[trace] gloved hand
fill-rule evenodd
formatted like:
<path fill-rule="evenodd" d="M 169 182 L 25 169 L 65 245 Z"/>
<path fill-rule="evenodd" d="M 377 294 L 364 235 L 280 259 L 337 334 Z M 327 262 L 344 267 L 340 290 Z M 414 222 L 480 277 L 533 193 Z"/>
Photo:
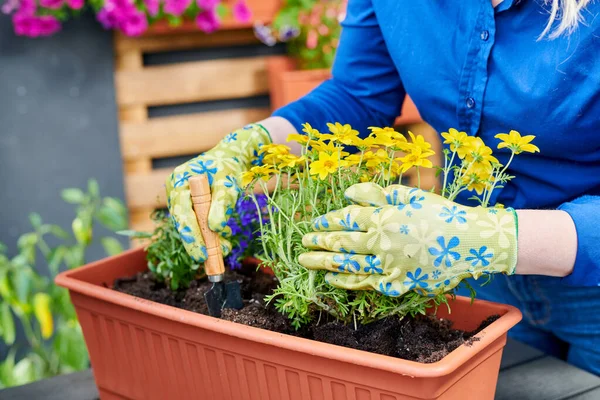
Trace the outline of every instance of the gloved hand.
<path fill-rule="evenodd" d="M 211 188 L 212 202 L 208 220 L 209 228 L 220 234 L 223 254 L 227 255 L 232 248 L 226 237 L 231 233 L 227 223 L 235 205 L 240 192 L 239 183 L 241 174 L 251 168 L 253 162 L 257 164 L 259 157 L 259 150 L 262 145 L 271 143 L 270 135 L 265 128 L 257 124 L 252 124 L 228 134 L 216 147 L 175 168 L 174 172 L 167 178 L 166 185 L 168 207 L 187 252 L 195 261 L 201 263 L 205 261 L 207 257 L 205 242 L 200 231 L 192 205 L 188 179 L 199 174 L 207 175 Z"/>
<path fill-rule="evenodd" d="M 374 289 L 390 296 L 399 296 L 411 290 L 434 294 L 445 292 L 457 286 L 460 281 L 468 277 L 477 278 L 483 274 L 499 273 L 514 274 L 517 260 L 517 216 L 513 209 L 470 207 L 459 205 L 436 194 L 400 185 L 394 185 L 384 188 L 369 182 L 352 185 L 346 192 L 346 198 L 356 204 L 321 216 L 314 223 L 315 233 L 306 234 L 303 238 L 303 245 L 313 251 L 301 255 L 298 260 L 305 268 L 330 270 L 325 279 L 332 285 L 347 289 Z"/>

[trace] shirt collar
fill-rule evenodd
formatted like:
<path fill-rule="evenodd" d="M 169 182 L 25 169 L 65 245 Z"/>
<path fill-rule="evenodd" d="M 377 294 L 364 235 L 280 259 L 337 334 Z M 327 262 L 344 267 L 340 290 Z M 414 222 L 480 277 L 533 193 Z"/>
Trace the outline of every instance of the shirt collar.
<path fill-rule="evenodd" d="M 525 0 L 503 0 L 499 5 L 495 7 L 495 12 L 501 12 L 507 10 L 512 7 L 517 5 L 523 1 Z"/>

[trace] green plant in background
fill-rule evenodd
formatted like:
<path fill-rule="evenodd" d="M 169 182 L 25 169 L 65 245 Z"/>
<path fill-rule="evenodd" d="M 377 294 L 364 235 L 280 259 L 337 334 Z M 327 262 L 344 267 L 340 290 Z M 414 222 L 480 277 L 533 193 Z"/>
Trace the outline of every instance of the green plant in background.
<path fill-rule="evenodd" d="M 92 242 L 94 226 L 96 222 L 113 231 L 124 229 L 127 224 L 126 209 L 120 200 L 110 197 L 101 197 L 96 180 L 89 180 L 87 192 L 74 188 L 62 190 L 62 198 L 67 202 L 76 206 L 76 216 L 72 222 L 70 233 L 57 225 L 44 223 L 40 215 L 34 212 L 28 216 L 34 231 L 22 235 L 18 241 L 18 254 L 9 259 L 6 246 L 0 243 L 0 337 L 10 348 L 6 357 L 0 364 L 0 388 L 19 385 L 60 374 L 81 370 L 90 367 L 86 347 L 76 314 L 69 298 L 68 291 L 53 284 L 53 279 L 62 268 L 71 269 L 84 264 L 86 251 Z M 121 244 L 113 237 L 107 236 L 99 239 L 109 256 L 122 252 Z M 19 324 L 26 338 L 26 344 L 20 347 L 15 343 Z M 36 270 L 36 264 L 40 269 L 41 273 Z"/>
<path fill-rule="evenodd" d="M 279 42 L 287 43 L 289 54 L 298 60 L 299 69 L 314 69 L 331 68 L 341 32 L 340 21 L 344 18 L 347 0 L 287 0 L 278 13 L 271 25 L 255 24 L 255 35 L 265 44 L 272 46 Z"/>

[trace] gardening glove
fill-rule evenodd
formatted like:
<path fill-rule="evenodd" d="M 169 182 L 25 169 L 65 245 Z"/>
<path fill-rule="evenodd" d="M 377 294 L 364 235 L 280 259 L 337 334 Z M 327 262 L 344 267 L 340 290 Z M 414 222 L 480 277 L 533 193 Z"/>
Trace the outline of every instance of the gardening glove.
<path fill-rule="evenodd" d="M 400 185 L 393 185 L 383 188 L 376 184 L 369 182 L 354 185 L 346 190 L 346 198 L 356 204 L 321 216 L 314 223 L 315 233 L 306 234 L 303 238 L 303 245 L 312 251 L 301 255 L 298 260 L 305 268 L 335 271 L 326 274 L 326 281 L 337 287 L 356 290 L 373 289 L 390 296 L 400 296 L 411 290 L 433 295 L 445 292 L 455 287 L 465 278 L 494 273 L 514 274 L 517 260 L 517 216 L 513 209 L 473 207 L 462 206 L 433 193 Z"/>
<path fill-rule="evenodd" d="M 169 210 L 186 250 L 193 260 L 199 263 L 205 262 L 207 255 L 206 247 L 193 209 L 188 179 L 196 175 L 205 174 L 208 178 L 211 187 L 212 201 L 208 219 L 209 228 L 219 234 L 223 255 L 227 255 L 232 248 L 226 237 L 231 236 L 231 231 L 227 224 L 240 192 L 240 188 L 238 184 L 241 174 L 251 168 L 252 164 L 260 163 L 259 156 L 259 150 L 262 145 L 271 143 L 270 135 L 265 128 L 257 124 L 252 124 L 228 134 L 216 147 L 175 168 L 174 172 L 168 177 L 166 183 L 167 201 Z"/>

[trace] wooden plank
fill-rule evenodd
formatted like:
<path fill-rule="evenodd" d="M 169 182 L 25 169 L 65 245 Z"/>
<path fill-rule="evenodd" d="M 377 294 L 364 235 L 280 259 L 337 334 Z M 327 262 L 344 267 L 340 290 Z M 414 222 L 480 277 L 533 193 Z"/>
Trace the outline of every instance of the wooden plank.
<path fill-rule="evenodd" d="M 245 58 L 189 62 L 177 64 L 146 67 L 141 71 L 116 71 L 115 80 L 117 88 L 117 103 L 121 106 L 128 105 L 161 105 L 246 97 L 257 95 L 266 94 L 268 90 L 265 56 Z"/>
<path fill-rule="evenodd" d="M 0 390 L 0 399 L 5 400 L 32 400 L 36 399 L 53 400 L 97 400 L 99 396 L 94 380 L 92 370 L 89 369 L 84 371 L 70 374 L 62 375 L 52 378 L 17 387 Z"/>
<path fill-rule="evenodd" d="M 166 206 L 165 181 L 169 174 L 172 173 L 173 168 L 163 168 L 153 170 L 147 173 L 135 174 L 128 174 L 125 178 L 125 193 L 129 209 L 138 209 L 143 207 L 158 208 Z"/>
<path fill-rule="evenodd" d="M 544 353 L 532 347 L 517 341 L 513 339 L 509 338 L 503 352 L 500 369 L 502 370 L 510 368 L 545 356 Z"/>
<path fill-rule="evenodd" d="M 226 133 L 252 122 L 258 121 L 269 116 L 271 111 L 267 108 L 249 108 L 209 112 L 194 114 L 154 118 L 140 123 L 136 122 L 121 122 L 121 150 L 124 159 L 133 159 L 141 157 L 148 157 L 153 158 L 175 156 L 185 154 L 196 154 L 208 150 L 213 147 L 223 138 Z"/>
<path fill-rule="evenodd" d="M 168 35 L 154 36 L 128 37 L 121 34 L 117 35 L 115 43 L 115 49 L 118 53 L 134 49 L 141 51 L 143 53 L 151 53 L 180 50 L 240 45 L 255 44 L 261 43 L 256 37 L 252 29 L 242 29 L 238 30 L 221 30 L 208 35 L 201 32 L 187 33 L 175 33 Z"/>
<path fill-rule="evenodd" d="M 548 356 L 502 371 L 499 377 L 495 400 L 512 400 L 516 399 L 523 400 L 562 400 L 600 386 L 600 378 L 557 359 Z"/>

